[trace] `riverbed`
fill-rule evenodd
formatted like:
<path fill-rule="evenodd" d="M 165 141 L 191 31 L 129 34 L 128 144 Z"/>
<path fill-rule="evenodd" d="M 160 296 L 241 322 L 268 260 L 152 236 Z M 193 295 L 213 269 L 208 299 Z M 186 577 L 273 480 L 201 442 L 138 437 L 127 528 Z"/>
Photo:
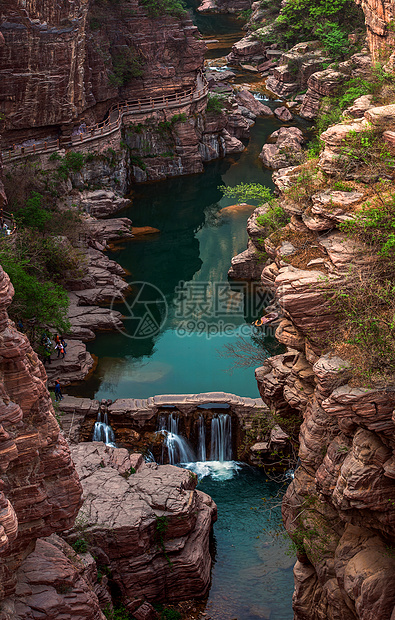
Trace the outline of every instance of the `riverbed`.
<path fill-rule="evenodd" d="M 80 395 L 98 398 L 145 398 L 158 394 L 213 392 L 222 391 L 255 398 L 259 396 L 253 370 L 261 361 L 252 359 L 244 367 L 234 368 L 234 361 L 227 353 L 227 345 L 237 345 L 241 338 L 253 345 L 256 335 L 251 324 L 272 299 L 267 293 L 258 309 L 255 292 L 244 284 L 228 282 L 227 273 L 233 256 L 244 250 L 247 244 L 246 223 L 255 206 L 229 208 L 236 200 L 224 197 L 219 187 L 251 182 L 273 187 L 271 172 L 263 167 L 258 156 L 268 136 L 282 125 L 274 118 L 257 118 L 245 151 L 239 155 L 206 164 L 204 173 L 135 187 L 131 196 L 132 206 L 121 214 L 130 218 L 136 227 L 149 226 L 159 229 L 159 233 L 138 238 L 113 250 L 109 256 L 127 269 L 129 283 L 148 283 L 132 285 L 132 293 L 124 305 L 115 306 L 125 315 L 125 330 L 121 333 L 99 334 L 87 349 L 99 359 L 96 371 L 79 390 Z M 205 607 L 206 620 L 290 620 L 292 616 L 291 600 L 293 588 L 292 567 L 294 559 L 288 555 L 281 528 L 281 499 L 288 481 L 280 483 L 268 479 L 264 471 L 231 460 L 224 462 L 189 463 L 187 467 L 197 472 L 200 479 L 199 488 L 210 495 L 218 505 L 218 520 L 214 528 L 211 550 L 213 557 L 212 583 Z M 212 45 L 207 58 L 214 59 L 229 52 L 231 45 L 243 36 L 242 23 L 229 16 L 198 16 L 196 21 L 205 38 L 218 39 L 218 48 Z M 281 351 L 270 328 L 258 340 L 261 358 Z M 144 325 L 145 333 L 136 332 L 135 317 L 141 306 L 152 318 Z M 275 107 L 278 103 L 267 100 L 266 104 Z"/>

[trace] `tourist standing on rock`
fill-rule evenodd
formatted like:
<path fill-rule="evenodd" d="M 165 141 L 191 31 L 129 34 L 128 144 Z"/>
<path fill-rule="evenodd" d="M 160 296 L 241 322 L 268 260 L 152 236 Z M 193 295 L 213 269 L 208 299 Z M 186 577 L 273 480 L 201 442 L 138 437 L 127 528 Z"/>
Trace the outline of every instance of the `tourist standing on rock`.
<path fill-rule="evenodd" d="M 43 348 L 43 361 L 44 365 L 45 365 L 47 361 L 50 365 L 51 363 L 51 355 L 53 350 L 51 341 L 47 334 L 44 332 L 41 339 L 41 344 Z"/>
<path fill-rule="evenodd" d="M 60 342 L 63 348 L 64 353 L 63 358 L 66 354 L 66 351 L 67 343 L 66 343 L 64 338 L 62 337 L 60 340 Z"/>
<path fill-rule="evenodd" d="M 59 343 L 55 345 L 55 349 L 59 352 L 58 353 L 57 357 L 59 358 L 61 354 L 63 359 L 65 356 L 65 352 L 63 347 L 60 341 Z"/>
<path fill-rule="evenodd" d="M 54 387 L 55 395 L 55 401 L 61 401 L 63 398 L 62 391 L 61 393 L 61 388 L 59 380 L 56 380 L 55 383 L 55 389 Z"/>

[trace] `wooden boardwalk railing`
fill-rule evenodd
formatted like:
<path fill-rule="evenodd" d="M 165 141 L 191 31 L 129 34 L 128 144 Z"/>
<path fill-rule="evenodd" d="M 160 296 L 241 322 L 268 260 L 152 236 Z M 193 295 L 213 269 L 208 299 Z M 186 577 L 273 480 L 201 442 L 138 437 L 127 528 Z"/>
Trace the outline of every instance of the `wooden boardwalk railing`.
<path fill-rule="evenodd" d="M 83 144 L 106 137 L 119 130 L 122 124 L 122 120 L 125 115 L 140 114 L 157 110 L 178 108 L 202 99 L 208 94 L 208 85 L 205 78 L 198 78 L 197 86 L 186 91 L 167 96 L 130 101 L 115 105 L 110 110 L 106 121 L 90 126 L 68 138 L 46 141 L 27 146 L 15 145 L 10 149 L 1 152 L 4 162 L 42 153 L 49 153 L 57 151 L 63 148 L 72 148 L 76 149 Z"/>

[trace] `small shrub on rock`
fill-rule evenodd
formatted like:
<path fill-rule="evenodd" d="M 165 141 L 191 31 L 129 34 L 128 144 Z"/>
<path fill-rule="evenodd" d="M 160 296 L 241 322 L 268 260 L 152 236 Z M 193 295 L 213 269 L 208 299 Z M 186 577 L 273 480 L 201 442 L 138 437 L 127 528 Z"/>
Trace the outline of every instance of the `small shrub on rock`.
<path fill-rule="evenodd" d="M 142 6 L 146 7 L 148 14 L 152 17 L 159 17 L 165 15 L 170 15 L 174 17 L 181 18 L 187 14 L 183 0 L 140 0 L 139 3 Z"/>
<path fill-rule="evenodd" d="M 253 183 L 241 183 L 233 187 L 223 186 L 219 186 L 218 189 L 223 192 L 224 196 L 237 199 L 240 202 L 244 202 L 255 201 L 260 206 L 264 204 L 273 202 L 275 198 L 271 190 L 264 185 Z"/>
<path fill-rule="evenodd" d="M 209 94 L 208 98 L 207 107 L 206 109 L 208 113 L 220 115 L 223 109 L 223 107 L 224 97 L 220 95 L 210 94 Z"/>

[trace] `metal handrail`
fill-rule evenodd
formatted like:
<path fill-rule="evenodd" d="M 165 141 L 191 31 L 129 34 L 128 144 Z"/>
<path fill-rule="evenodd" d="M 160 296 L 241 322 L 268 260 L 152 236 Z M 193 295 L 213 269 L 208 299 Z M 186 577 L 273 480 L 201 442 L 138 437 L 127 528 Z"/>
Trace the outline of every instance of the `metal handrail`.
<path fill-rule="evenodd" d="M 201 89 L 192 88 L 182 93 L 177 93 L 169 96 L 164 95 L 159 98 L 147 98 L 140 100 L 133 100 L 112 106 L 108 114 L 108 118 L 104 121 L 88 127 L 77 135 L 71 136 L 67 143 L 62 144 L 62 139 L 52 140 L 24 147 L 19 145 L 14 145 L 12 149 L 2 151 L 2 155 L 4 163 L 11 160 L 36 154 L 54 152 L 62 148 L 71 146 L 76 148 L 80 145 L 109 135 L 120 129 L 124 115 L 135 114 L 169 108 L 175 108 L 204 98 L 208 93 L 208 85 L 207 80 L 203 77 L 202 81 L 203 85 Z M 112 121 L 111 118 L 116 113 L 116 119 Z"/>

